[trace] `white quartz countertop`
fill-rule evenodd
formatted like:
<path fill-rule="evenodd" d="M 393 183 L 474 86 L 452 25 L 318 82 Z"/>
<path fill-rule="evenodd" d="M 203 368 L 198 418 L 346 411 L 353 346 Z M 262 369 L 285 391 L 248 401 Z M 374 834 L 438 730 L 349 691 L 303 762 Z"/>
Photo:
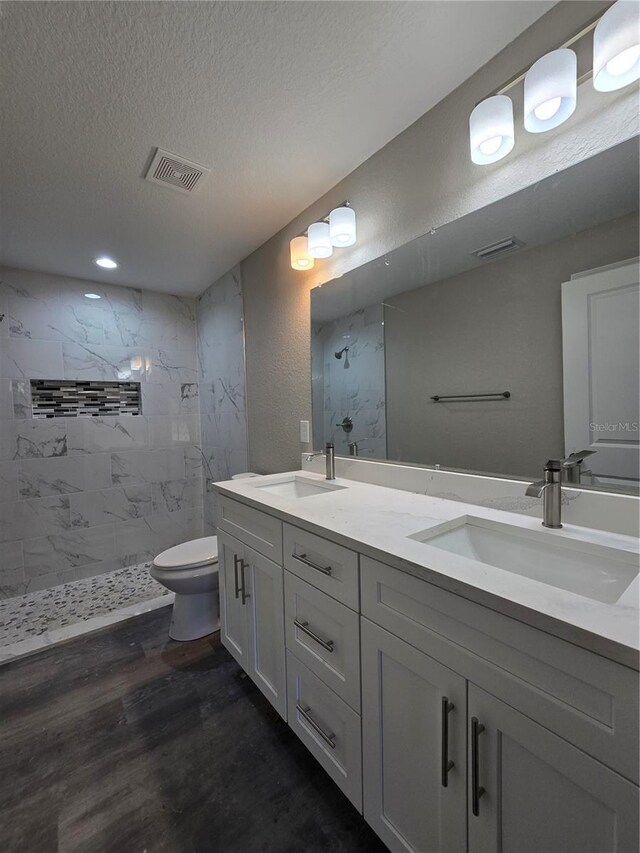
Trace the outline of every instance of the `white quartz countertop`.
<path fill-rule="evenodd" d="M 543 531 L 545 536 L 584 542 L 585 553 L 601 545 L 624 552 L 626 558 L 639 559 L 640 543 L 637 538 L 566 524 L 559 530 L 544 530 L 539 519 L 517 514 L 340 478 L 331 483 L 347 488 L 299 498 L 287 498 L 255 487 L 289 480 L 293 477 L 325 484 L 325 477 L 314 473 L 298 471 L 216 484 L 217 491 L 380 561 L 632 668 L 638 669 L 640 579 L 636 577 L 615 603 L 605 603 L 407 538 L 444 522 L 467 516 L 516 526 L 524 531 Z"/>

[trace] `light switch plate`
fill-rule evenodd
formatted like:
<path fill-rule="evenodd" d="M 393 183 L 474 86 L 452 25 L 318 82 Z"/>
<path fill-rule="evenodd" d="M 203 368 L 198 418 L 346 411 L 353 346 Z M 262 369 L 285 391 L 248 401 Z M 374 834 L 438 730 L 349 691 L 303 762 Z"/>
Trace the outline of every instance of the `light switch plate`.
<path fill-rule="evenodd" d="M 300 443 L 309 443 L 310 439 L 310 425 L 308 420 L 300 420 Z"/>

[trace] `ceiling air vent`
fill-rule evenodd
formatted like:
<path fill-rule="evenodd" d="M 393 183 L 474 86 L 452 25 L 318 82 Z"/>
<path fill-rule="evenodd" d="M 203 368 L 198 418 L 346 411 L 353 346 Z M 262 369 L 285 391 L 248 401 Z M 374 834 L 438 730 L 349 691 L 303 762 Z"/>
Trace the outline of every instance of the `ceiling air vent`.
<path fill-rule="evenodd" d="M 501 255 L 520 249 L 526 244 L 524 242 L 512 236 L 493 243 L 471 252 L 470 254 L 481 260 L 489 260 Z"/>
<path fill-rule="evenodd" d="M 184 193 L 191 194 L 201 185 L 209 173 L 210 169 L 158 148 L 154 156 L 145 176 L 146 180 L 167 186 Z"/>

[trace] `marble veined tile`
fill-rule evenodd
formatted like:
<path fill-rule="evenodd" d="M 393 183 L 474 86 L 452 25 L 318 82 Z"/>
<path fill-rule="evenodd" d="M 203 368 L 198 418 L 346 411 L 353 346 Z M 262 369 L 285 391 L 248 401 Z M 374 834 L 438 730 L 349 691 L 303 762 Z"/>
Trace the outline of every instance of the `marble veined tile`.
<path fill-rule="evenodd" d="M 149 418 L 150 438 L 150 445 L 155 448 L 168 448 L 178 444 L 193 445 L 200 445 L 200 418 L 196 415 L 180 415 L 178 416 L 157 416 Z"/>
<path fill-rule="evenodd" d="M 148 435 L 147 419 L 142 416 L 130 415 L 124 415 L 115 417 L 104 417 L 78 418 L 68 419 L 68 442 L 69 454 L 96 453 L 94 452 L 127 450 L 146 447 Z"/>
<path fill-rule="evenodd" d="M 32 577 L 58 572 L 107 561 L 114 556 L 114 532 L 113 525 L 109 524 L 86 529 L 75 530 L 60 534 L 25 539 L 23 543 L 24 553 L 24 565 L 27 581 Z"/>
<path fill-rule="evenodd" d="M 146 377 L 148 382 L 168 382 L 191 383 L 197 382 L 197 376 L 195 347 L 192 349 L 148 349 L 148 365 Z"/>
<path fill-rule="evenodd" d="M 132 519 L 145 517 L 152 512 L 152 494 L 150 485 L 136 485 L 125 487 L 116 486 L 108 489 L 71 494 L 69 498 L 71 514 L 71 523 L 74 528 L 83 527 L 90 527 L 117 521 L 126 521 Z"/>
<path fill-rule="evenodd" d="M 86 304 L 74 305 L 65 304 L 59 301 L 38 301 L 20 296 L 14 296 L 9 299 L 9 337 L 24 338 L 29 340 L 58 341 L 75 341 L 91 344 L 104 344 L 104 336 L 101 308 L 85 300 Z"/>
<path fill-rule="evenodd" d="M 93 489 L 109 488 L 112 484 L 111 473 L 111 458 L 109 453 L 93 453 L 91 454 L 53 458 L 25 459 L 20 462 L 17 477 L 19 493 L 23 497 L 40 497 L 77 492 Z"/>
<path fill-rule="evenodd" d="M 12 391 L 11 380 L 7 378 L 0 378 L 0 420 L 14 419 L 13 402 L 13 395 Z"/>
<path fill-rule="evenodd" d="M 197 414 L 199 410 L 198 383 L 162 382 L 158 383 L 146 382 L 141 386 L 142 396 L 142 411 L 144 415 L 164 415 Z"/>
<path fill-rule="evenodd" d="M 32 416 L 32 408 L 31 389 L 30 382 L 26 380 L 18 380 L 14 379 L 9 381 L 11 386 L 11 390 L 13 409 L 13 417 L 16 419 L 30 419 Z"/>
<path fill-rule="evenodd" d="M 66 419 L 46 419 L 38 420 L 27 420 L 3 421 L 0 433 L 0 459 L 7 460 L 67 456 L 67 434 Z"/>
<path fill-rule="evenodd" d="M 0 350 L 1 372 L 4 378 L 27 380 L 34 379 L 50 379 L 63 376 L 63 357 L 62 350 L 63 344 L 56 342 L 9 337 L 0 339 Z"/>
<path fill-rule="evenodd" d="M 98 294 L 101 298 L 97 306 L 102 310 L 107 309 L 115 311 L 142 312 L 142 291 L 138 289 L 115 285 L 109 285 L 96 282 L 83 282 L 76 279 L 68 279 L 60 278 L 59 295 L 60 301 L 66 304 L 83 306 L 87 304 L 87 300 L 84 295 L 90 287 L 91 292 Z"/>
<path fill-rule="evenodd" d="M 70 514 L 68 497 L 64 496 L 14 501 L 0 502 L 0 541 L 15 541 L 28 537 L 48 535 L 62 532 L 70 529 Z"/>
<path fill-rule="evenodd" d="M 4 501 L 16 500 L 18 496 L 18 468 L 20 463 L 16 461 L 5 461 L 0 463 L 0 499 Z"/>
<path fill-rule="evenodd" d="M 59 276 L 52 275 L 8 267 L 1 267 L 0 276 L 10 298 L 16 296 L 32 300 L 35 302 L 45 300 L 49 302 L 57 300 L 59 296 L 61 279 Z"/>
<path fill-rule="evenodd" d="M 124 450 L 111 454 L 111 473 L 113 485 L 121 485 L 125 486 L 185 478 L 186 473 L 185 468 L 185 448 L 179 447 L 158 450 Z"/>
<path fill-rule="evenodd" d="M 153 503 L 154 511 L 174 512 L 188 508 L 202 502 L 202 482 L 198 479 L 184 479 L 154 483 L 152 487 L 153 493 Z"/>
<path fill-rule="evenodd" d="M 63 374 L 64 378 L 90 381 L 95 380 L 113 380 L 139 382 L 145 380 L 146 374 L 146 365 L 148 358 L 144 347 L 101 346 L 92 344 L 70 343 L 62 343 Z"/>
<path fill-rule="evenodd" d="M 111 345 L 131 347 L 149 346 L 154 347 L 164 346 L 177 347 L 178 343 L 177 323 L 175 316 L 168 312 L 165 317 L 151 317 L 141 312 L 128 312 L 106 309 L 103 313 L 104 317 L 104 335 L 106 344 Z"/>

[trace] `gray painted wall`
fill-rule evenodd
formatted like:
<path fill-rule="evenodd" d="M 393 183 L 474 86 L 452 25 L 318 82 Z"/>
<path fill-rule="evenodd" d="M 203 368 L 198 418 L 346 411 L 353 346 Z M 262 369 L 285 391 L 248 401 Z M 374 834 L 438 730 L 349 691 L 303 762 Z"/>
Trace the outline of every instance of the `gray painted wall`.
<path fill-rule="evenodd" d="M 637 94 L 634 86 L 611 94 L 596 93 L 588 83 L 580 87 L 578 109 L 572 118 L 558 130 L 538 136 L 520 130 L 522 111 L 516 95 L 516 146 L 510 157 L 490 167 L 478 167 L 470 162 L 468 146 L 468 117 L 473 105 L 555 46 L 609 4 L 605 2 L 561 2 L 470 79 L 331 190 L 242 263 L 246 329 L 248 430 L 251 468 L 262 473 L 300 467 L 299 419 L 311 419 L 309 290 L 430 230 L 516 191 L 634 135 L 638 131 Z M 306 274 L 290 269 L 289 240 L 347 197 L 358 213 L 358 244 L 349 250 L 340 250 Z"/>
<path fill-rule="evenodd" d="M 400 310 L 385 310 L 388 458 L 501 474 L 538 477 L 546 459 L 564 454 L 562 354 L 561 284 L 575 273 L 638 256 L 638 214 L 633 214 L 571 237 L 517 253 L 487 265 L 389 299 L 389 304 Z M 467 393 L 510 389 L 512 398 L 498 401 L 433 403 L 432 394 Z"/>

